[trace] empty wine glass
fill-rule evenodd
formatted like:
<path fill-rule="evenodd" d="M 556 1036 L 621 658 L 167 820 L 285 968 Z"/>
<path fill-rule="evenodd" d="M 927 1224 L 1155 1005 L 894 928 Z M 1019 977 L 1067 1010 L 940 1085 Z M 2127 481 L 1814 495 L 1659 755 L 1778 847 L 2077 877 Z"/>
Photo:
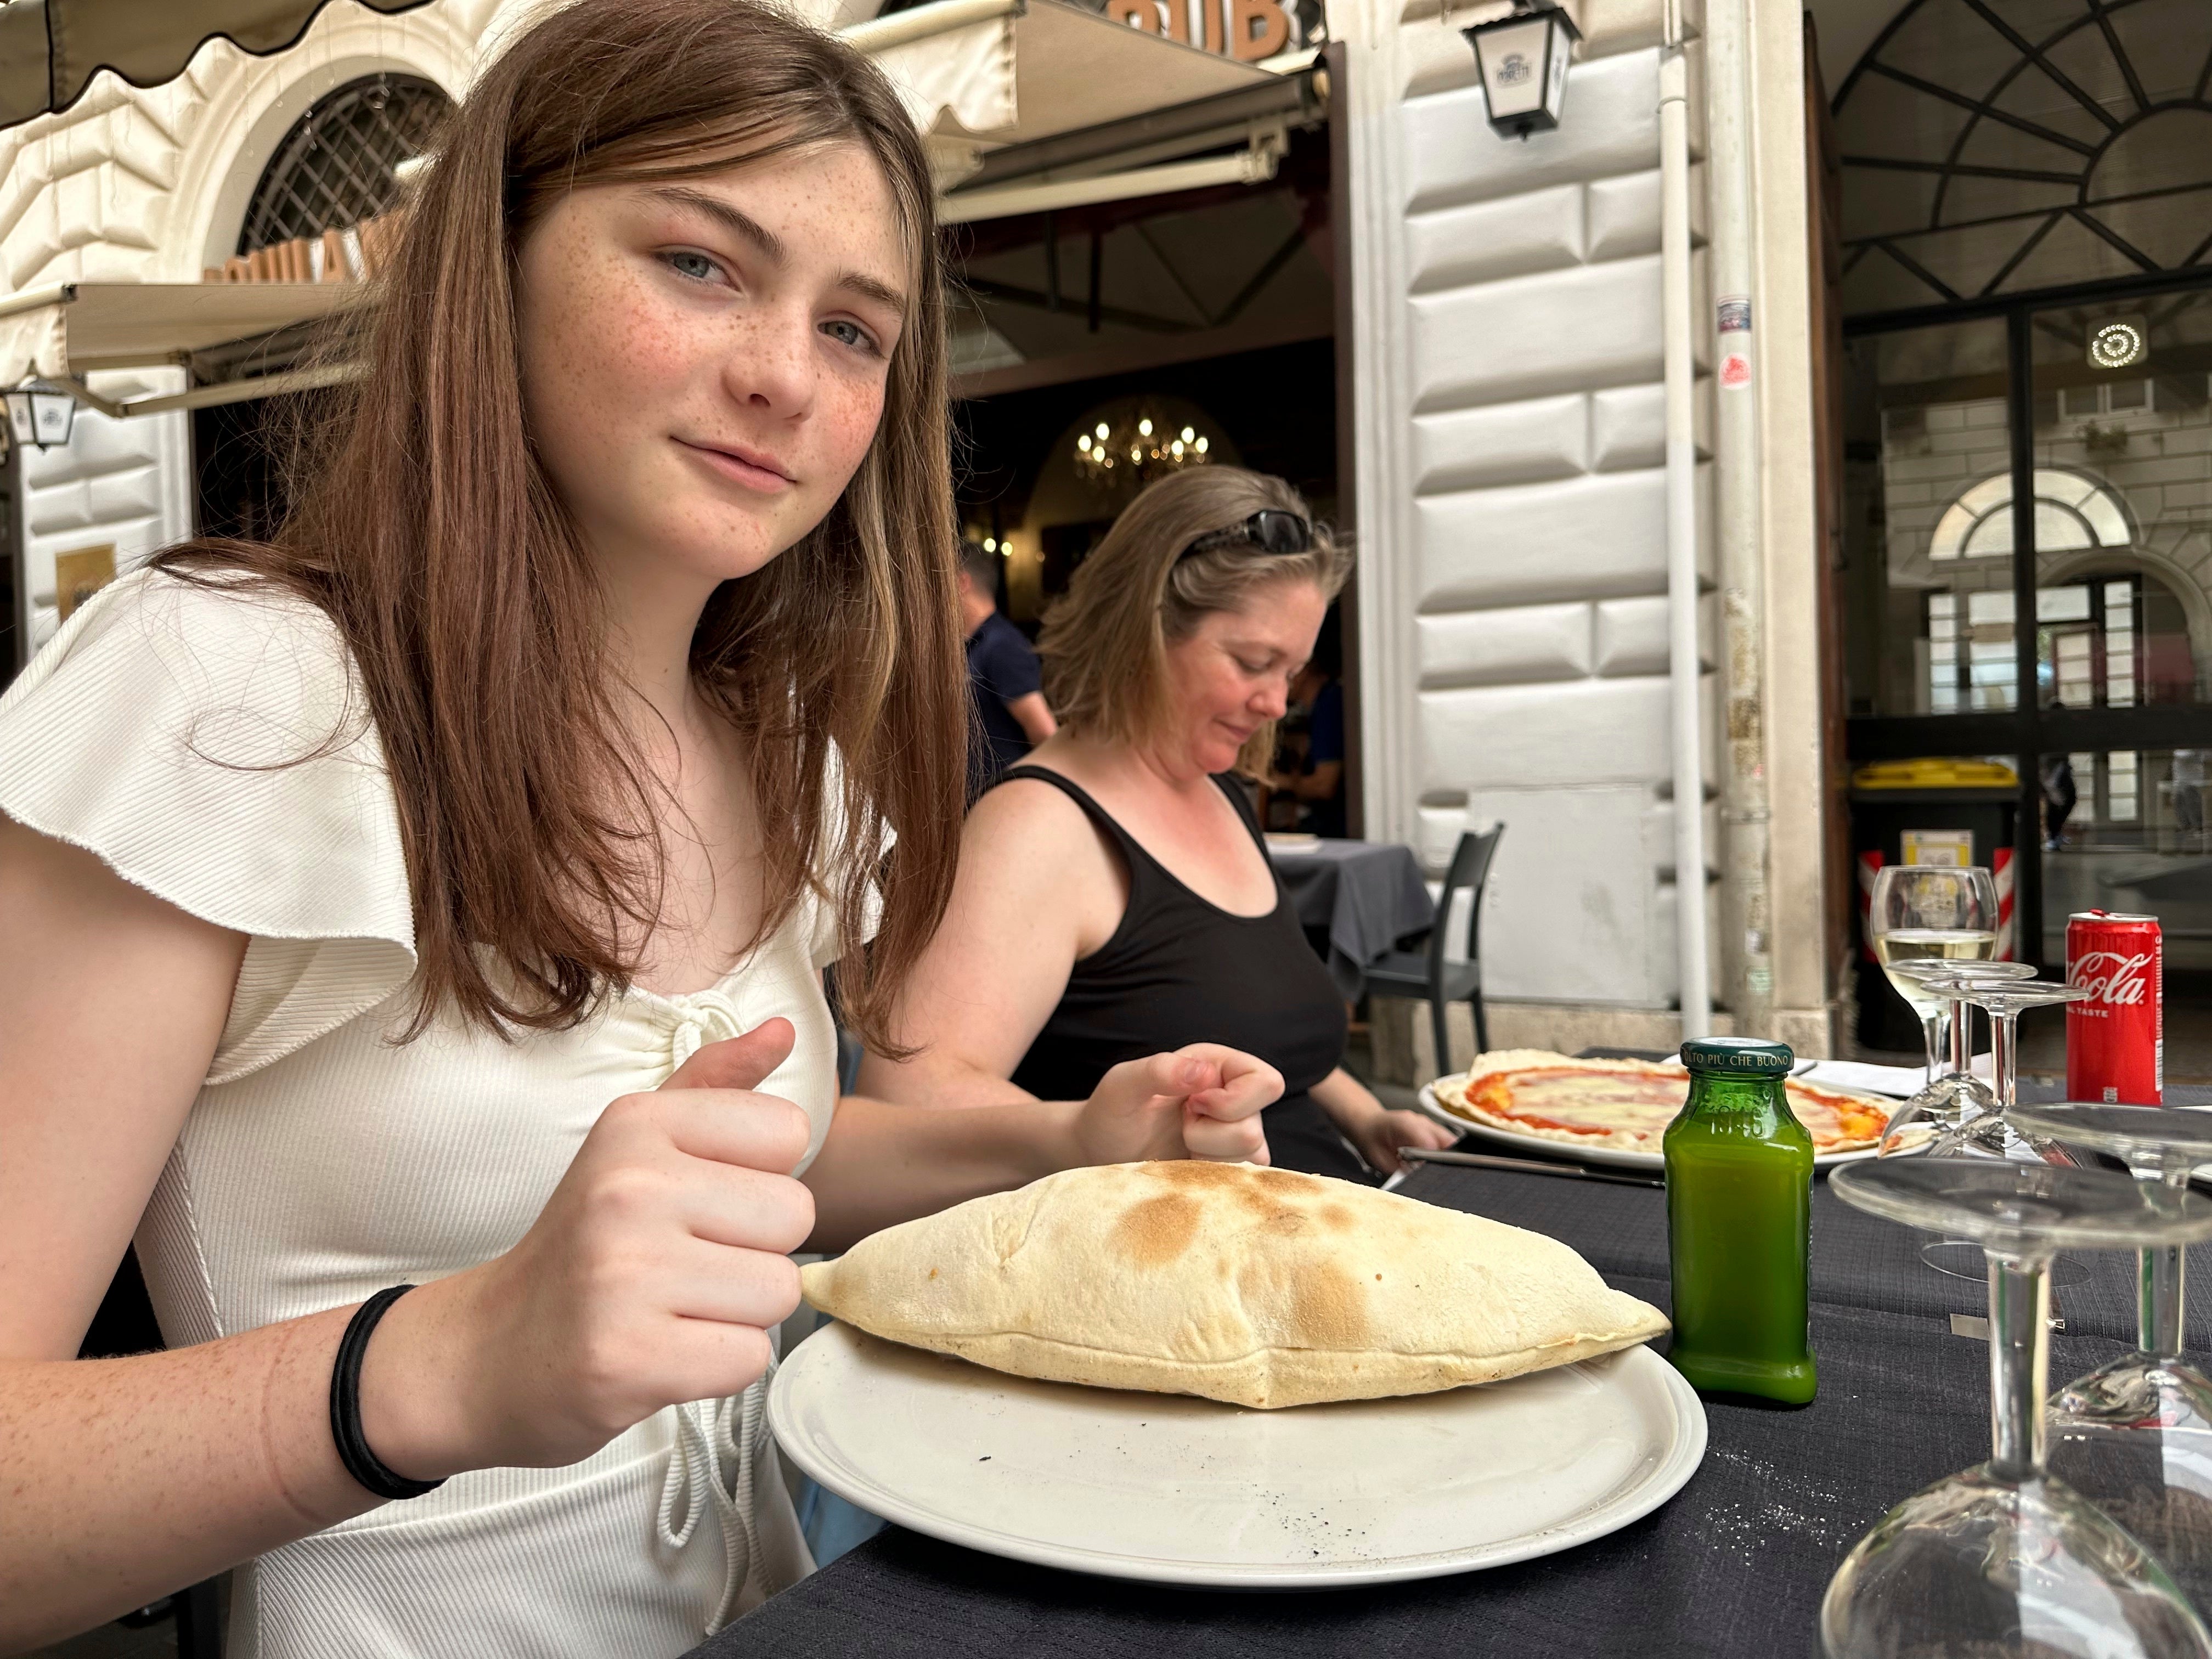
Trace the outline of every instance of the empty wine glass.
<path fill-rule="evenodd" d="M 1878 1156 L 1925 1149 L 1930 1139 L 1996 1108 L 1996 1097 L 1990 1087 L 1972 1074 L 1971 1059 L 1971 1017 L 1960 994 L 1932 992 L 1942 1011 L 1940 1023 L 1948 1032 L 1948 1066 L 1942 1075 L 1934 1077 L 1893 1113 L 1884 1133 Z M 2037 973 L 2032 963 L 1994 961 L 1954 962 L 1933 957 L 1901 963 L 1887 972 L 1893 984 L 1901 975 L 1922 984 L 1932 978 L 2030 979 Z"/>
<path fill-rule="evenodd" d="M 2116 1172 L 1988 1159 L 1888 1159 L 1836 1169 L 1831 1189 L 1853 1206 L 1909 1225 L 1974 1237 L 1985 1250 L 1989 1289 L 1992 1455 L 1987 1462 L 1937 1482 L 1896 1506 L 1850 1552 L 1826 1592 L 1820 1622 L 1826 1659 L 1896 1659 L 1906 1655 L 2032 1656 L 2046 1659 L 2212 1659 L 2212 1637 L 2158 1560 L 2118 1523 L 2046 1470 L 2045 1455 L 2051 1257 L 2060 1249 L 2140 1248 L 2212 1238 L 2212 1205 L 2190 1194 L 2157 1203 L 2132 1180 Z"/>
<path fill-rule="evenodd" d="M 1978 963 L 1963 974 L 1941 975 L 1929 971 L 1920 975 L 1923 986 L 1935 995 L 1956 999 L 1961 1005 L 1956 1024 L 1966 1023 L 1966 1006 L 1980 1006 L 1990 1014 L 1992 1083 L 1984 1108 L 1979 1093 L 1972 1097 L 1974 1109 L 1960 1111 L 1927 1139 L 1923 1155 L 1931 1158 L 2010 1158 L 2069 1164 L 2076 1161 L 2046 1137 L 2027 1141 L 2007 1126 L 2007 1113 L 2017 1099 L 2016 1024 L 2020 1012 L 2028 1007 L 2080 1000 L 2087 992 L 2050 981 L 1988 976 Z M 1984 1271 L 1980 1250 L 1972 1240 L 1946 1238 L 1925 1243 L 1918 1251 L 1926 1266 L 1948 1276 L 1978 1279 Z M 2063 1283 L 2079 1283 L 2085 1274 L 2069 1263 Z M 1905 1127 L 1893 1122 L 1885 1146 Z"/>
<path fill-rule="evenodd" d="M 1870 898 L 1867 931 L 1869 942 L 1893 987 L 1923 1024 L 1927 1083 L 1933 1084 L 1940 1074 L 1946 1000 L 1925 992 L 1917 976 L 1898 971 L 1904 963 L 1929 960 L 1957 962 L 1988 960 L 1996 955 L 1999 905 L 1991 872 L 1981 866 L 1957 867 L 1907 864 L 1884 867 L 1877 874 Z"/>
<path fill-rule="evenodd" d="M 2053 1469 L 2129 1528 L 2160 1556 L 2185 1590 L 2202 1604 L 2212 1592 L 2212 1380 L 2182 1358 L 2185 1255 L 2179 1243 L 2165 1243 L 2139 1251 L 2139 1347 L 2073 1381 L 2053 1399 L 2048 1413 Z M 2212 1115 L 2139 1105 L 2070 1104 L 2014 1109 L 2014 1126 L 2120 1158 L 2154 1201 L 2175 1208 L 2196 1166 L 2212 1158 Z"/>
<path fill-rule="evenodd" d="M 2008 1116 L 2017 1101 L 2017 1020 L 2026 1010 L 2085 1000 L 2093 994 L 2089 988 L 2037 980 L 1997 981 L 1972 975 L 1923 975 L 1923 988 L 1938 994 L 1954 994 L 1967 1006 L 1982 1008 L 1990 1019 L 1993 1107 L 1978 1116 L 1937 1135 L 1929 1152 L 1934 1157 L 1960 1150 L 2018 1160 L 2069 1164 L 2076 1161 L 2048 1136 L 2022 1133 L 2012 1126 Z"/>

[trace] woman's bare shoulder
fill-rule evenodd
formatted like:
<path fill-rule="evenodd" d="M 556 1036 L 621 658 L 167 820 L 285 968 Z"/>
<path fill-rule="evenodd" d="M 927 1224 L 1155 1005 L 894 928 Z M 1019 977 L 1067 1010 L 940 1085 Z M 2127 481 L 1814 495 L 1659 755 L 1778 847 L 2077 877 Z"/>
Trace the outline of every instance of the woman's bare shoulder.
<path fill-rule="evenodd" d="M 988 845 L 1046 841 L 1077 841 L 1088 835 L 1089 817 L 1073 798 L 1055 784 L 1038 776 L 1016 776 L 996 784 L 978 799 L 969 814 L 966 839 L 975 845 Z"/>

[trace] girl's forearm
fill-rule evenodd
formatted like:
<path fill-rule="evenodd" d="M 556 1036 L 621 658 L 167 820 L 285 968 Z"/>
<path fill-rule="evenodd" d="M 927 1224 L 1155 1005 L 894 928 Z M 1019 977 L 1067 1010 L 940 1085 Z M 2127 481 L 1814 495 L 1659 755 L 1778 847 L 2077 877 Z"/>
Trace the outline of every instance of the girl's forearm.
<path fill-rule="evenodd" d="M 875 1231 L 993 1192 L 1006 1190 L 1085 1161 L 1076 1140 L 1075 1122 L 1083 1103 L 1020 1100 L 947 1112 L 848 1096 L 840 1100 L 825 1145 L 803 1177 L 816 1201 L 817 1229 L 805 1248 L 811 1251 L 840 1251 Z"/>
<path fill-rule="evenodd" d="M 374 1507 L 379 1501 L 347 1475 L 331 1442 L 327 1405 L 331 1370 L 349 1307 L 175 1351 L 105 1361 L 0 1361 L 0 1654 L 26 1651 L 84 1630 L 269 1550 Z"/>

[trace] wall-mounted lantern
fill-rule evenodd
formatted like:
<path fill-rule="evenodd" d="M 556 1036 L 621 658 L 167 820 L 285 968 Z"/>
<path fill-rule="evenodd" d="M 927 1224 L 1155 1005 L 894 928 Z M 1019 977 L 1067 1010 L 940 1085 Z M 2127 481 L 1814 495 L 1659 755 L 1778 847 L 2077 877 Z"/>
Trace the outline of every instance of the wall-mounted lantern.
<path fill-rule="evenodd" d="M 1500 136 L 1526 138 L 1534 131 L 1555 130 L 1559 124 L 1572 44 L 1582 37 L 1571 17 L 1552 0 L 1515 0 L 1514 11 L 1502 17 L 1462 30 L 1476 53 L 1491 125 Z"/>
<path fill-rule="evenodd" d="M 4 392 L 9 428 L 15 443 L 44 448 L 68 444 L 70 436 L 76 399 L 68 389 L 33 377 Z"/>

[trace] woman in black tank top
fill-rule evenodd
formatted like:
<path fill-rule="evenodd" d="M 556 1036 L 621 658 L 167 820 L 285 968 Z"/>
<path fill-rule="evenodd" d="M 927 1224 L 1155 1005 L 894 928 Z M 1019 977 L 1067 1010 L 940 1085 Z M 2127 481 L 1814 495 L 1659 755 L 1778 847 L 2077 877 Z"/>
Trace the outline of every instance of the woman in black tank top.
<path fill-rule="evenodd" d="M 1129 885 L 1121 923 L 1099 950 L 1075 962 L 1060 1000 L 1012 1076 L 1013 1083 L 1046 1100 L 1086 1098 L 1114 1064 L 1201 1042 L 1223 1043 L 1266 1060 L 1284 1076 L 1284 1094 L 1262 1116 L 1274 1165 L 1361 1181 L 1373 1178 L 1308 1091 L 1338 1069 L 1346 1031 L 1345 1006 L 1322 960 L 1311 948 L 1279 878 L 1274 908 L 1259 917 L 1241 916 L 1207 902 L 1172 875 L 1079 785 L 1042 767 L 1024 764 L 1000 780 L 1034 779 L 1058 788 L 1075 801 L 1120 854 Z M 1265 855 L 1260 829 L 1234 781 L 1217 777 L 1219 785 Z"/>
<path fill-rule="evenodd" d="M 897 1036 L 916 1052 L 899 1062 L 868 1055 L 860 1091 L 919 1105 L 977 1105 L 1004 1100 L 1010 1087 L 1053 1103 L 1083 1099 L 1115 1064 L 1199 1043 L 1218 1043 L 1255 1056 L 1282 1074 L 1285 1092 L 1261 1118 L 1275 1165 L 1366 1182 L 1398 1167 L 1397 1146 L 1448 1145 L 1449 1133 L 1417 1113 L 1388 1110 L 1341 1066 L 1346 1009 L 1268 862 L 1260 828 L 1231 773 L 1266 763 L 1291 678 L 1304 663 L 1349 563 L 1281 480 L 1211 465 L 1170 477 L 1142 493 L 1081 567 L 1038 642 L 1058 732 L 976 804 L 968 823 L 956 893 L 929 955 L 906 989 Z"/>

